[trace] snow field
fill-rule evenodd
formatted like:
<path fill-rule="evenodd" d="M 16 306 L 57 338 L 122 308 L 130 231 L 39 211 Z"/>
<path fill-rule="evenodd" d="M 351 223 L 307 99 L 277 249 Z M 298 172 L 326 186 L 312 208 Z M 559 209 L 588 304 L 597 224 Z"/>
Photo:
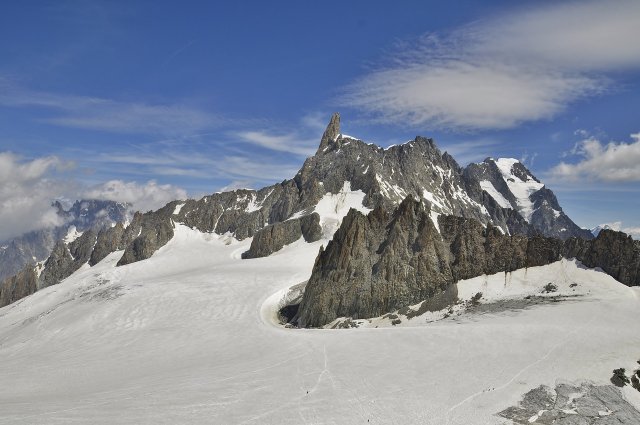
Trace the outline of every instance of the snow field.
<path fill-rule="evenodd" d="M 505 423 L 494 414 L 516 403 L 525 392 L 541 384 L 552 385 L 559 380 L 607 383 L 613 368 L 632 367 L 640 352 L 640 308 L 637 289 L 626 288 L 598 271 L 584 270 L 570 261 L 514 273 L 507 290 L 499 288 L 505 277 L 484 277 L 459 285 L 463 297 L 479 289 L 495 299 L 530 290 L 537 291 L 546 280 L 558 282 L 559 291 L 566 291 L 568 282 L 577 280 L 584 296 L 575 302 L 547 304 L 513 312 L 477 315 L 464 320 L 444 320 L 412 326 L 340 330 L 297 330 L 273 325 L 268 307 L 291 286 L 307 280 L 322 241 L 310 244 L 299 241 L 266 258 L 240 261 L 237 254 L 249 248 L 250 242 L 204 233 L 177 224 L 175 237 L 149 260 L 115 268 L 120 253 L 114 253 L 93 268 L 84 267 L 64 281 L 0 310 L 0 424 L 111 424 L 116 423 L 149 424 L 199 423 L 208 424 L 482 424 Z"/>

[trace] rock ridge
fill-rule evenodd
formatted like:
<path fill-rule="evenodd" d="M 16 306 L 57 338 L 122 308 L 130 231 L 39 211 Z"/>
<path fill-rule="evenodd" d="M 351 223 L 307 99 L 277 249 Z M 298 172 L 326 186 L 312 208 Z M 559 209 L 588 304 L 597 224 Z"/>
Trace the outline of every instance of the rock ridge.
<path fill-rule="evenodd" d="M 391 215 L 381 208 L 377 208 L 366 216 L 352 209 L 326 248 L 320 250 L 303 297 L 293 322 L 299 327 L 321 327 L 340 317 L 358 319 L 374 317 L 427 300 L 438 298 L 438 303 L 432 303 L 432 309 L 442 309 L 455 300 L 457 293 L 455 283 L 463 279 L 549 264 L 563 258 L 576 258 L 588 267 L 599 267 L 626 285 L 640 285 L 640 243 L 620 232 L 605 230 L 594 240 L 572 238 L 566 241 L 540 235 L 506 235 L 498 228 L 490 224 L 486 226 L 475 220 L 461 217 L 441 215 L 437 218 L 439 233 L 430 215 L 429 206 L 408 196 Z"/>

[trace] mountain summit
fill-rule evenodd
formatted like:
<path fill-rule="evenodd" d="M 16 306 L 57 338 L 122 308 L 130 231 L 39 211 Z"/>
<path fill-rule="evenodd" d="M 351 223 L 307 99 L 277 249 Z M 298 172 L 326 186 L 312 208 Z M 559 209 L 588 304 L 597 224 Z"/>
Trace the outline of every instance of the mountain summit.
<path fill-rule="evenodd" d="M 408 196 L 426 203 L 435 231 L 440 232 L 438 217 L 444 215 L 474 219 L 484 226 L 491 225 L 504 235 L 540 235 L 566 239 L 573 237 L 592 239 L 591 233 L 580 228 L 563 212 L 554 194 L 521 163 L 514 159 L 491 159 L 462 168 L 448 152 L 441 152 L 432 139 L 419 136 L 405 143 L 383 148 L 341 133 L 339 114 L 334 113 L 323 134 L 316 154 L 306 160 L 294 178 L 257 190 L 245 189 L 213 194 L 197 200 L 175 201 L 156 211 L 136 213 L 127 227 L 121 225 L 85 233 L 71 243 L 60 241 L 38 275 L 38 281 L 35 285 L 30 273 L 29 290 L 20 290 L 20 279 L 12 281 L 12 293 L 27 294 L 60 281 L 86 263 L 94 265 L 112 252 L 125 250 L 117 264 L 123 265 L 147 259 L 173 238 L 175 223 L 182 223 L 201 232 L 211 232 L 241 240 L 253 237 L 250 249 L 242 255 L 244 259 L 266 256 L 301 238 L 308 242 L 331 238 L 351 207 L 365 212 L 378 208 L 391 212 Z M 4 299 L 16 301 L 16 295 Z"/>

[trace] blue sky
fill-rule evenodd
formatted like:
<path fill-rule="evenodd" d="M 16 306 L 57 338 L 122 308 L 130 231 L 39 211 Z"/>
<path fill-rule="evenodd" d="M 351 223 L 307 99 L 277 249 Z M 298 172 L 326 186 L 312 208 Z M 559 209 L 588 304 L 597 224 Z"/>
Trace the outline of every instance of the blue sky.
<path fill-rule="evenodd" d="M 4 199 L 0 217 L 7 226 L 1 237 L 57 220 L 46 209 L 51 197 L 97 196 L 134 202 L 142 209 L 157 207 L 171 198 L 202 195 L 227 188 L 264 186 L 293 176 L 307 155 L 313 154 L 332 111 L 342 112 L 343 132 L 385 146 L 421 135 L 432 137 L 463 164 L 490 156 L 518 157 L 557 194 L 566 212 L 582 227 L 621 221 L 620 227 L 640 235 L 640 126 L 637 113 L 640 103 L 640 2 L 542 2 L 408 1 L 393 5 L 382 1 L 318 2 L 161 2 L 35 1 L 5 4 L 0 18 L 0 187 Z"/>

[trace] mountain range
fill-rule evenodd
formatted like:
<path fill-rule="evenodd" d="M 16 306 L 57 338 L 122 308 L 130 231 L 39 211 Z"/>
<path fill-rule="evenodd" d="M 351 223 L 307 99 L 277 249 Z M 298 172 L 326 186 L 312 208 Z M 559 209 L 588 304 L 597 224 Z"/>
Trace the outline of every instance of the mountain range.
<path fill-rule="evenodd" d="M 30 261 L 37 261 L 50 251 L 50 256 L 37 270 L 29 266 L 3 284 L 3 303 L 10 303 L 41 288 L 56 284 L 86 263 L 94 265 L 113 251 L 124 250 L 117 265 L 124 265 L 149 258 L 172 238 L 174 223 L 182 223 L 199 231 L 226 234 L 240 240 L 252 238 L 251 248 L 242 255 L 246 259 L 267 256 L 302 237 L 308 242 L 332 237 L 348 209 L 340 216 L 331 217 L 323 208 L 327 196 L 334 195 L 355 199 L 353 206 L 364 212 L 379 208 L 390 212 L 408 196 L 425 203 L 433 226 L 439 229 L 439 216 L 454 216 L 474 220 L 483 226 L 489 225 L 503 235 L 545 236 L 566 240 L 571 238 L 592 239 L 593 233 L 576 225 L 563 211 L 555 195 L 520 162 L 514 159 L 488 159 L 462 168 L 448 152 L 441 152 L 433 140 L 419 136 L 405 143 L 383 148 L 341 133 L 339 115 L 334 113 L 321 139 L 316 154 L 307 159 L 294 178 L 257 190 L 243 189 L 209 195 L 198 200 L 174 201 L 156 211 L 134 214 L 129 223 L 124 225 L 126 210 L 125 205 L 102 201 L 78 202 L 68 211 L 58 208 L 67 223 L 63 226 L 35 233 L 14 241 L 0 254 L 12 265 L 4 269 L 7 276 Z M 35 241 L 30 246 L 39 248 L 38 254 L 27 258 L 34 249 L 24 249 L 25 241 Z M 77 231 L 77 239 L 59 239 L 62 234 Z"/>
<path fill-rule="evenodd" d="M 94 228 L 100 228 L 109 227 L 118 222 L 126 222 L 131 207 L 123 203 L 103 200 L 78 200 L 66 209 L 60 201 L 55 201 L 52 206 L 56 211 L 61 224 L 57 226 L 35 230 L 0 243 L 0 281 L 20 271 L 25 265 L 46 260 L 58 240 L 70 241 L 85 231 Z"/>
<path fill-rule="evenodd" d="M 0 376 L 1 418 L 13 423 L 158 423 L 505 423 L 639 423 L 638 381 L 640 242 L 608 228 L 594 236 L 567 218 L 553 193 L 522 164 L 514 159 L 492 159 L 462 167 L 430 139 L 422 137 L 385 149 L 341 133 L 338 114 L 333 116 L 316 152 L 291 179 L 257 190 L 241 189 L 188 200 L 176 200 L 153 212 L 124 214 L 125 205 L 115 206 L 114 215 L 104 214 L 98 204 L 79 204 L 45 261 L 27 265 L 0 285 Z"/>

